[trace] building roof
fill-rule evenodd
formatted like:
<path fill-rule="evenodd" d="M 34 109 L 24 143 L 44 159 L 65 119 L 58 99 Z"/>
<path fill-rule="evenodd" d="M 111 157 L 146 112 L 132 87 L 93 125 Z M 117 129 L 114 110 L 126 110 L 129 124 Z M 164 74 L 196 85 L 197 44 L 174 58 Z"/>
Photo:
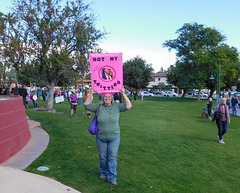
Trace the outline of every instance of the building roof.
<path fill-rule="evenodd" d="M 167 73 L 163 72 L 161 73 L 152 73 L 152 77 L 167 77 Z"/>

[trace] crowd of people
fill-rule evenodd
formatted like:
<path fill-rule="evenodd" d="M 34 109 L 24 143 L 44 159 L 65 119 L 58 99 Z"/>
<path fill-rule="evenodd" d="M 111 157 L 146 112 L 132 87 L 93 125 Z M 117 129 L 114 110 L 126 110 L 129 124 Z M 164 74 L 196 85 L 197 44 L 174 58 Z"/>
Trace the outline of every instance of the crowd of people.
<path fill-rule="evenodd" d="M 49 96 L 49 92 L 47 88 L 42 88 L 36 87 L 36 85 L 32 83 L 30 87 L 25 86 L 18 83 L 17 80 L 13 80 L 11 84 L 2 84 L 0 90 L 0 95 L 6 95 L 17 96 L 21 96 L 23 99 L 23 106 L 24 104 L 25 108 L 29 108 L 29 102 L 33 101 L 32 102 L 33 104 L 33 108 L 38 108 L 37 101 L 40 96 L 43 100 L 44 101 L 48 101 Z M 79 90 L 70 89 L 72 90 L 61 90 L 60 88 L 56 88 L 54 92 L 54 98 L 56 97 L 63 96 L 64 98 L 64 100 L 69 101 L 71 104 L 70 97 L 74 91 L 75 93 L 77 96 L 77 102 L 80 106 L 81 102 L 82 94 Z"/>
<path fill-rule="evenodd" d="M 33 83 L 29 89 L 27 86 L 19 84 L 17 81 L 18 80 L 13 80 L 11 84 L 9 85 L 1 85 L 0 94 L 1 95 L 2 95 L 21 96 L 23 99 L 23 106 L 24 104 L 25 108 L 28 108 L 28 105 L 31 100 L 33 103 L 34 108 L 38 107 L 37 106 L 37 100 L 39 93 L 39 91 Z"/>

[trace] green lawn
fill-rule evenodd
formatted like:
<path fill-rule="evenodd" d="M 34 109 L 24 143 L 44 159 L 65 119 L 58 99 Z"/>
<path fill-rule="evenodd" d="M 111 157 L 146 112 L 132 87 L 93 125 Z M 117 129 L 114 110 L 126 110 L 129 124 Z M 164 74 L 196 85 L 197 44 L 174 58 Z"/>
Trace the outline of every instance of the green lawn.
<path fill-rule="evenodd" d="M 232 193 L 240 191 L 240 142 L 239 144 L 240 131 L 239 127 L 240 121 L 239 117 L 232 117 L 228 130 L 224 138 L 225 144 L 218 143 L 217 136 L 217 129 L 216 124 L 200 117 L 202 111 L 202 107 L 206 107 L 206 99 L 199 103 L 194 99 L 170 98 L 161 98 L 145 97 L 144 101 L 132 101 L 133 107 L 130 111 L 121 114 L 120 120 L 121 134 L 121 141 L 118 158 L 118 173 L 117 180 L 119 185 L 115 188 L 109 184 L 98 179 L 99 175 L 99 161 L 95 136 L 91 136 L 87 130 L 91 120 L 86 118 L 81 112 L 85 112 L 83 105 L 78 106 L 78 117 L 70 117 L 70 106 L 67 102 L 53 105 L 58 113 L 37 112 L 30 109 L 26 111 L 28 116 L 32 119 L 41 122 L 42 126 L 50 135 L 50 144 L 46 150 L 32 165 L 27 168 L 27 171 L 51 177 L 84 193 L 103 193 L 107 192 L 132 193 L 152 192 L 159 193 L 169 193 L 173 192 L 182 193 L 211 193 Z M 48 166 L 51 170 L 44 172 L 38 172 L 36 168 L 40 166 Z M 39 100 L 38 106 L 47 106 L 43 101 Z M 95 102 L 99 98 L 95 95 Z"/>

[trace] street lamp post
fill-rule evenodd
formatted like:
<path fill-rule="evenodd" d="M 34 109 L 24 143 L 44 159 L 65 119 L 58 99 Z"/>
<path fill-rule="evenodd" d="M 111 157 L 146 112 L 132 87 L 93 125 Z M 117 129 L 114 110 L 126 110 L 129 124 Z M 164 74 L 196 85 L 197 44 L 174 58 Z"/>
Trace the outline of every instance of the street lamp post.
<path fill-rule="evenodd" d="M 220 102 L 220 89 L 221 75 L 221 65 L 219 65 L 219 71 L 215 70 L 211 72 L 211 77 L 209 79 L 213 81 L 214 81 L 215 77 L 214 79 L 213 72 L 217 72 L 218 79 L 217 86 L 217 97 L 216 98 L 217 100 L 216 101 L 218 105 Z"/>

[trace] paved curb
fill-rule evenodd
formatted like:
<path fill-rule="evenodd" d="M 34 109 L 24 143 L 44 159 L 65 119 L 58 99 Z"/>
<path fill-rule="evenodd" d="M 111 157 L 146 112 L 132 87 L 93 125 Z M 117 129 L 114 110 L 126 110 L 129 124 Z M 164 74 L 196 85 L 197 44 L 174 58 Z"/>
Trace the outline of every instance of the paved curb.
<path fill-rule="evenodd" d="M 0 165 L 1 166 L 9 167 L 22 170 L 26 169 L 29 165 L 41 155 L 47 147 L 50 139 L 48 133 L 41 128 L 41 123 L 32 120 L 28 120 L 30 133 L 31 133 L 31 137 L 29 141 L 25 147 L 20 151 L 6 161 Z"/>
<path fill-rule="evenodd" d="M 27 144 L 24 148 L 9 159 L 0 165 L 0 189 L 1 187 L 0 193 L 80 193 L 80 192 L 72 188 L 62 184 L 59 182 L 43 176 L 23 171 L 20 171 L 28 167 L 31 163 L 41 155 L 47 147 L 50 139 L 48 133 L 41 128 L 41 123 L 32 120 L 28 120 L 31 137 Z"/>

